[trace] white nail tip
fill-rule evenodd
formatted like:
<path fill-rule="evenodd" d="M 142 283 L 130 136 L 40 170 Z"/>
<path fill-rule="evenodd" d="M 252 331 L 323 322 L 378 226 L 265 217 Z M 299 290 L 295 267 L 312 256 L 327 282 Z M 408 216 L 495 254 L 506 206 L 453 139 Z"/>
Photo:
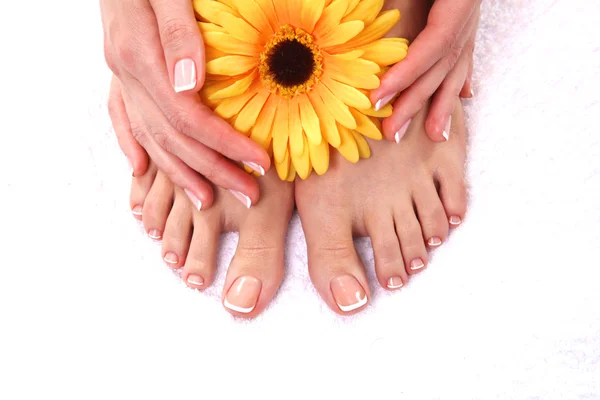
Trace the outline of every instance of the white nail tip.
<path fill-rule="evenodd" d="M 389 284 L 386 286 L 390 289 L 394 289 L 401 288 L 403 285 L 404 284 L 394 285 Z"/>
<path fill-rule="evenodd" d="M 238 191 L 232 190 L 229 191 L 239 200 L 249 209 L 251 206 L 251 200 L 249 197 Z"/>
<path fill-rule="evenodd" d="M 447 142 L 449 139 L 449 133 L 446 131 L 444 131 L 442 135 Z"/>
<path fill-rule="evenodd" d="M 448 120 L 445 128 L 442 135 L 446 141 L 448 141 L 450 136 L 450 130 L 452 118 L 452 116 L 450 116 Z"/>
<path fill-rule="evenodd" d="M 255 163 L 251 162 L 243 162 L 244 166 L 245 165 L 254 171 L 258 173 L 262 176 L 266 175 L 265 174 L 264 168 L 261 166 Z"/>
<path fill-rule="evenodd" d="M 161 236 L 156 236 L 149 234 L 147 235 L 152 239 L 156 240 L 160 240 L 161 238 Z"/>
<path fill-rule="evenodd" d="M 184 59 L 177 62 L 174 73 L 175 77 L 174 89 L 177 93 L 190 90 L 195 87 L 197 82 L 196 75 L 196 67 L 194 61 L 190 59 Z"/>
<path fill-rule="evenodd" d="M 341 311 L 345 312 L 349 312 L 357 309 L 361 307 L 366 304 L 368 300 L 366 294 L 363 299 L 358 298 L 358 294 L 357 293 L 357 297 L 359 301 L 357 303 L 345 306 L 341 305 L 342 304 L 337 303 Z"/>
<path fill-rule="evenodd" d="M 394 137 L 395 143 L 398 143 L 396 144 L 400 143 L 400 132 L 397 132 Z"/>
<path fill-rule="evenodd" d="M 428 242 L 428 245 L 432 247 L 437 247 L 441 245 L 442 244 L 441 240 L 430 239 Z"/>
<path fill-rule="evenodd" d="M 187 189 L 184 189 L 185 194 L 186 194 L 194 206 L 198 211 L 201 211 L 202 207 L 202 201 L 197 198 L 192 192 Z"/>
<path fill-rule="evenodd" d="M 198 286 L 202 286 L 203 284 L 203 282 L 194 281 L 194 280 L 189 279 L 186 281 L 190 284 L 192 284 Z"/>
<path fill-rule="evenodd" d="M 422 264 L 414 266 L 411 266 L 410 270 L 411 269 L 413 271 L 419 270 L 423 268 L 424 268 L 425 264 L 423 262 Z"/>
<path fill-rule="evenodd" d="M 375 111 L 379 111 L 380 110 L 390 102 L 396 95 L 396 93 L 394 93 L 385 97 L 376 102 L 375 109 Z"/>
<path fill-rule="evenodd" d="M 140 212 L 132 210 L 132 214 L 138 216 L 142 216 L 142 212 Z"/>
<path fill-rule="evenodd" d="M 225 307 L 231 310 L 242 313 L 248 313 L 252 312 L 255 307 L 256 306 L 254 306 L 247 308 L 240 307 L 232 304 L 227 301 L 227 299 L 225 299 L 223 304 L 224 304 Z"/>
<path fill-rule="evenodd" d="M 461 222 L 460 218 L 454 217 L 450 217 L 449 222 L 452 225 L 460 225 L 462 221 Z"/>
<path fill-rule="evenodd" d="M 172 264 L 177 264 L 178 262 L 176 261 L 172 261 L 165 258 L 162 259 L 167 263 Z"/>

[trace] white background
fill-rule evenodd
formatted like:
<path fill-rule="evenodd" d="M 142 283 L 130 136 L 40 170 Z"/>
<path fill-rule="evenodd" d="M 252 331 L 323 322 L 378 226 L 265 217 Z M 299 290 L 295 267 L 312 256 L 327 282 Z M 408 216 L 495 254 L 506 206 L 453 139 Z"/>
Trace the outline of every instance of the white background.
<path fill-rule="evenodd" d="M 435 254 L 431 266 L 399 293 L 388 294 L 372 282 L 373 301 L 363 314 L 343 319 L 328 311 L 312 287 L 306 272 L 305 245 L 297 216 L 290 225 L 286 278 L 270 309 L 253 322 L 235 320 L 223 310 L 219 300 L 224 270 L 235 249 L 236 235 L 224 236 L 216 285 L 202 294 L 185 288 L 160 260 L 160 253 L 131 218 L 127 200 L 129 185 L 126 163 L 118 149 L 105 108 L 109 76 L 103 60 L 101 27 L 97 1 L 5 1 L 0 12 L 0 399 L 64 399 L 325 398 L 486 399 L 600 399 L 600 107 L 598 103 L 600 62 L 600 5 L 590 0 L 485 1 L 476 54 L 475 100 L 466 103 L 470 139 L 468 172 L 470 204 L 467 220 Z M 367 240 L 358 243 L 368 268 L 373 264 Z"/>

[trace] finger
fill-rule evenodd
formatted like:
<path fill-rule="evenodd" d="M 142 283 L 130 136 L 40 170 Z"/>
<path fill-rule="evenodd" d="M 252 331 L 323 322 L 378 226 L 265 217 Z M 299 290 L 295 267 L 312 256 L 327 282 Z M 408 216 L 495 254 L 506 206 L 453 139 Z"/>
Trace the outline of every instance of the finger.
<path fill-rule="evenodd" d="M 231 159 L 260 166 L 266 172 L 270 167 L 270 159 L 267 153 L 261 146 L 245 136 L 240 134 L 225 121 L 218 117 L 207 107 L 202 103 L 198 94 L 191 92 L 177 93 L 173 90 L 165 60 L 165 54 L 162 47 L 156 19 L 152 14 L 148 17 L 142 9 L 150 5 L 122 5 L 127 13 L 138 13 L 136 24 L 144 27 L 144 32 L 135 36 L 130 40 L 119 40 L 121 49 L 115 50 L 121 57 L 126 72 L 135 78 L 148 93 L 164 115 L 167 121 L 176 131 L 188 136 Z M 172 137 L 167 135 L 158 141 L 161 147 L 173 148 Z M 119 76 L 126 87 L 130 90 L 128 81 L 123 77 Z"/>
<path fill-rule="evenodd" d="M 212 186 L 201 177 L 197 172 L 193 170 L 180 160 L 160 147 L 150 136 L 147 132 L 149 128 L 145 121 L 141 117 L 137 105 L 132 101 L 130 96 L 126 91 L 122 91 L 126 112 L 129 117 L 132 136 L 144 138 L 144 147 L 158 168 L 177 186 L 183 189 L 196 209 L 201 210 L 209 209 L 213 202 L 214 197 Z"/>
<path fill-rule="evenodd" d="M 426 133 L 432 140 L 437 141 L 440 136 L 447 140 L 450 134 L 449 123 L 450 125 L 450 117 L 456 104 L 456 100 L 463 86 L 467 76 L 472 53 L 468 44 L 463 51 L 457 63 L 453 69 L 447 76 L 433 97 L 432 101 L 425 124 Z"/>
<path fill-rule="evenodd" d="M 191 138 L 176 131 L 169 123 L 156 104 L 141 85 L 133 81 L 129 84 L 132 90 L 132 98 L 135 98 L 139 110 L 143 110 L 144 119 L 150 129 L 142 130 L 135 135 L 140 144 L 150 151 L 145 142 L 152 146 L 157 145 L 171 155 L 202 175 L 211 182 L 220 187 L 242 194 L 250 200 L 250 204 L 255 204 L 259 197 L 259 189 L 256 180 L 250 175 L 220 154 Z M 157 164 L 158 160 L 154 159 L 154 155 L 150 155 Z M 168 176 L 169 172 L 161 168 Z"/>
<path fill-rule="evenodd" d="M 391 99 L 394 95 L 403 91 L 414 83 L 425 73 L 456 48 L 456 42 L 460 40 L 460 35 L 472 14 L 474 7 L 473 1 L 437 0 L 431 9 L 426 27 L 417 37 L 414 42 L 410 45 L 407 56 L 402 62 L 396 64 L 382 77 L 380 87 L 371 92 L 370 98 L 377 108 L 383 107 L 386 100 Z"/>
<path fill-rule="evenodd" d="M 126 157 L 130 166 L 133 170 L 133 177 L 145 175 L 148 165 L 148 155 L 141 145 L 136 141 L 131 133 L 130 122 L 123 102 L 122 91 L 118 78 L 113 76 L 110 87 L 108 106 L 108 110 L 119 145 L 122 151 Z"/>
<path fill-rule="evenodd" d="M 474 94 L 472 87 L 472 79 L 474 59 L 474 50 L 476 41 L 476 37 L 478 29 L 480 18 L 480 11 L 478 8 L 476 11 L 476 21 L 475 26 L 471 35 L 467 43 L 467 51 L 470 51 L 469 63 L 469 67 L 466 80 L 459 97 L 466 98 L 473 98 Z"/>
<path fill-rule="evenodd" d="M 205 70 L 204 44 L 197 24 L 191 0 L 149 0 L 155 13 L 170 79 L 175 92 L 193 91 L 198 92 L 204 83 Z"/>

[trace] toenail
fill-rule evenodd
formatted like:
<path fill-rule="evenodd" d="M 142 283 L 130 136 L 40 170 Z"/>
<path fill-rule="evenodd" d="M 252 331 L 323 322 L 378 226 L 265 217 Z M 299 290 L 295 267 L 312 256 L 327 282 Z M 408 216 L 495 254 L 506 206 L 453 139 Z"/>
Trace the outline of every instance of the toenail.
<path fill-rule="evenodd" d="M 462 221 L 460 217 L 458 216 L 451 216 L 449 219 L 449 223 L 452 225 L 457 226 L 455 225 L 460 225 Z"/>
<path fill-rule="evenodd" d="M 427 242 L 430 247 L 437 247 L 441 245 L 442 244 L 442 240 L 438 237 L 431 237 Z"/>
<path fill-rule="evenodd" d="M 152 229 L 148 231 L 148 235 L 150 238 L 154 240 L 158 240 L 162 239 L 162 233 L 160 230 L 156 229 Z"/>
<path fill-rule="evenodd" d="M 262 287 L 262 283 L 259 279 L 249 276 L 244 276 L 236 279 L 230 288 L 224 300 L 224 306 L 229 309 L 241 313 L 248 313 L 252 312 L 256 305 Z"/>
<path fill-rule="evenodd" d="M 163 258 L 165 262 L 172 265 L 174 264 L 178 264 L 179 259 L 178 258 L 177 254 L 176 254 L 172 252 L 167 252 L 164 256 Z"/>
<path fill-rule="evenodd" d="M 141 205 L 136 205 L 136 206 L 132 208 L 132 214 L 135 216 L 142 216 L 142 212 L 143 208 Z"/>
<path fill-rule="evenodd" d="M 410 269 L 413 271 L 419 270 L 425 267 L 425 265 L 421 258 L 415 258 L 417 259 L 413 259 L 410 264 Z"/>
<path fill-rule="evenodd" d="M 198 275 L 190 274 L 187 279 L 187 283 L 196 287 L 200 287 L 203 286 L 204 282 L 204 279 Z"/>
<path fill-rule="evenodd" d="M 348 312 L 355 310 L 365 305 L 368 301 L 366 293 L 356 278 L 350 275 L 343 275 L 333 279 L 330 283 L 330 287 L 336 302 L 341 311 Z"/>
<path fill-rule="evenodd" d="M 243 164 L 254 171 L 263 176 L 265 175 L 265 171 L 263 167 L 253 162 L 244 161 Z"/>
<path fill-rule="evenodd" d="M 403 283 L 401 278 L 399 277 L 390 277 L 387 283 L 387 287 L 390 289 L 397 289 L 403 286 Z"/>
<path fill-rule="evenodd" d="M 233 190 L 229 190 L 233 195 L 235 197 L 243 204 L 249 209 L 251 206 L 251 200 L 249 197 L 238 191 Z"/>

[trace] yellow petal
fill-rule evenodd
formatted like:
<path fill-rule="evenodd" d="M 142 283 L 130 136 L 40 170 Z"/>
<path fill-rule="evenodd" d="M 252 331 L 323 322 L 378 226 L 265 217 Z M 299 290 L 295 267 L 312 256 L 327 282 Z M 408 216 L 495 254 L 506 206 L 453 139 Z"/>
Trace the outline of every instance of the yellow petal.
<path fill-rule="evenodd" d="M 321 17 L 316 24 L 313 33 L 317 40 L 327 34 L 335 27 L 339 25 L 342 18 L 348 6 L 348 0 L 336 0 L 325 8 Z"/>
<path fill-rule="evenodd" d="M 236 130 L 242 133 L 248 133 L 255 124 L 260 113 L 268 98 L 270 94 L 266 89 L 263 89 L 255 96 L 248 102 L 239 114 L 234 127 Z"/>
<path fill-rule="evenodd" d="M 322 78 L 322 82 L 333 94 L 336 97 L 348 106 L 362 109 L 371 107 L 371 102 L 368 97 L 355 88 L 331 79 L 325 75 Z"/>
<path fill-rule="evenodd" d="M 259 144 L 264 148 L 268 147 L 270 140 L 270 136 L 277 107 L 279 103 L 277 95 L 270 95 L 260 113 L 253 128 L 250 137 L 252 140 Z"/>
<path fill-rule="evenodd" d="M 341 83 L 346 84 L 352 87 L 372 90 L 378 88 L 380 85 L 380 79 L 376 75 L 372 74 L 368 75 L 350 74 L 346 74 L 340 73 L 336 71 L 329 71 L 328 76 L 336 81 Z"/>
<path fill-rule="evenodd" d="M 337 150 L 349 161 L 353 163 L 357 163 L 360 157 L 357 144 L 350 130 L 343 126 L 338 123 L 338 128 L 340 133 L 341 139 L 341 144 Z"/>
<path fill-rule="evenodd" d="M 262 33 L 265 35 L 271 35 L 274 33 L 268 20 L 262 9 L 255 1 L 251 0 L 231 0 L 243 18 L 253 26 L 257 31 Z"/>
<path fill-rule="evenodd" d="M 272 0 L 254 0 L 259 6 L 265 15 L 271 26 L 273 32 L 277 31 L 280 25 L 278 22 L 276 12 Z"/>
<path fill-rule="evenodd" d="M 366 28 L 350 41 L 328 49 L 329 53 L 337 53 L 355 49 L 370 43 L 385 36 L 394 26 L 399 21 L 400 17 L 399 11 L 394 9 L 395 10 L 389 10 L 382 13 L 376 18 L 374 22 L 366 27 Z"/>
<path fill-rule="evenodd" d="M 383 6 L 385 0 L 362 0 L 357 4 L 351 12 L 347 13 L 345 17 L 341 20 L 344 22 L 355 20 L 361 20 L 367 25 L 371 24 L 375 19 L 381 10 Z"/>
<path fill-rule="evenodd" d="M 211 0 L 193 0 L 192 2 L 194 10 L 200 17 L 203 21 L 208 22 L 218 22 L 217 19 L 218 14 L 225 13 L 238 17 L 240 15 L 234 9 L 226 4 Z"/>
<path fill-rule="evenodd" d="M 320 122 L 320 128 L 322 135 L 326 142 L 337 148 L 340 145 L 341 141 L 335 120 L 326 107 L 321 98 L 315 91 L 311 91 L 308 96 L 311 103 L 317 115 Z"/>
<path fill-rule="evenodd" d="M 376 63 L 360 58 L 349 60 L 344 59 L 341 55 L 329 56 L 331 55 L 325 55 L 324 62 L 325 69 L 329 71 L 335 71 L 342 74 L 369 75 L 376 74 L 380 72 L 380 68 Z"/>
<path fill-rule="evenodd" d="M 295 170 L 298 176 L 302 179 L 306 179 L 310 172 L 310 153 L 308 147 L 308 143 L 305 135 L 301 135 L 301 139 L 303 140 L 306 149 L 303 153 L 299 155 L 291 153 L 291 160 Z"/>
<path fill-rule="evenodd" d="M 371 154 L 370 148 L 367 142 L 362 135 L 356 132 L 357 131 L 352 131 L 353 138 L 354 138 L 357 145 L 358 150 L 360 158 L 365 159 L 366 159 L 370 158 Z"/>
<path fill-rule="evenodd" d="M 205 46 L 205 56 L 206 62 L 208 62 L 218 58 L 224 57 L 228 55 L 228 53 L 226 53 L 211 46 L 206 45 L 208 46 Z"/>
<path fill-rule="evenodd" d="M 314 29 L 317 22 L 322 15 L 324 11 L 325 0 L 301 0 L 301 5 L 302 7 L 300 15 L 300 27 L 309 33 L 312 33 Z"/>
<path fill-rule="evenodd" d="M 376 140 L 381 140 L 382 138 L 381 127 L 379 123 L 376 124 L 373 119 L 370 118 L 359 111 L 351 108 L 350 110 L 355 119 L 357 123 L 356 131 L 369 138 Z"/>
<path fill-rule="evenodd" d="M 289 145 L 291 152 L 292 157 L 301 155 L 304 151 L 303 134 L 300 115 L 300 111 L 298 102 L 295 98 L 289 101 Z"/>
<path fill-rule="evenodd" d="M 322 175 L 328 170 L 330 153 L 329 152 L 329 144 L 325 141 L 323 141 L 319 144 L 313 144 L 309 142 L 309 147 L 311 164 L 318 175 Z"/>
<path fill-rule="evenodd" d="M 205 32 L 202 36 L 205 44 L 223 52 L 233 55 L 259 56 L 261 52 L 261 47 L 237 39 L 229 34 L 220 32 Z"/>
<path fill-rule="evenodd" d="M 286 148 L 284 148 L 285 153 L 283 154 L 281 162 L 277 162 L 277 160 L 275 160 L 275 164 L 277 172 L 281 180 L 286 180 L 288 176 L 290 168 L 290 157 L 288 152 Z"/>
<path fill-rule="evenodd" d="M 216 22 L 227 30 L 230 34 L 232 36 L 244 42 L 255 44 L 263 44 L 264 40 L 263 35 L 254 28 L 243 19 L 239 18 L 227 13 L 221 12 L 216 17 Z"/>
<path fill-rule="evenodd" d="M 304 0 L 286 0 L 288 4 L 288 10 L 289 24 L 293 26 L 303 28 L 300 26 L 301 22 L 301 16 L 302 4 Z"/>
<path fill-rule="evenodd" d="M 258 58 L 243 56 L 234 55 L 218 58 L 207 62 L 206 67 L 206 72 L 210 74 L 231 76 L 243 74 L 248 71 L 258 66 L 259 60 Z"/>
<path fill-rule="evenodd" d="M 374 62 L 382 66 L 392 65 L 402 60 L 407 56 L 408 46 L 405 39 L 395 38 L 383 38 L 361 48 L 361 49 L 365 51 L 363 58 Z"/>
<path fill-rule="evenodd" d="M 214 110 L 217 115 L 224 119 L 228 119 L 231 118 L 239 113 L 247 102 L 258 93 L 257 87 L 252 87 L 241 95 L 235 97 L 224 99 Z"/>
<path fill-rule="evenodd" d="M 295 181 L 296 173 L 293 163 L 290 163 L 289 168 L 288 175 L 286 179 L 286 181 L 291 182 Z"/>
<path fill-rule="evenodd" d="M 306 95 L 297 96 L 299 105 L 301 120 L 302 127 L 306 134 L 310 143 L 314 144 L 318 144 L 322 142 L 322 138 L 321 133 L 319 119 L 311 103 Z"/>
<path fill-rule="evenodd" d="M 207 22 L 198 22 L 198 26 L 203 35 L 206 33 L 211 32 L 217 32 L 226 33 L 225 29 L 213 23 Z"/>
<path fill-rule="evenodd" d="M 332 57 L 338 60 L 349 60 L 353 61 L 361 57 L 364 52 L 365 51 L 359 50 L 352 50 L 345 53 L 335 54 L 337 55 L 331 55 L 325 54 L 326 57 Z"/>
<path fill-rule="evenodd" d="M 353 11 L 361 0 L 349 0 L 348 2 L 348 6 L 346 11 L 343 15 L 347 15 Z"/>
<path fill-rule="evenodd" d="M 250 87 L 254 81 L 258 76 L 256 70 L 246 76 L 242 78 L 237 78 L 231 79 L 232 83 L 231 85 L 227 87 L 217 91 L 207 97 L 211 100 L 219 100 L 240 95 L 246 91 Z"/>
<path fill-rule="evenodd" d="M 321 98 L 327 110 L 334 118 L 337 121 L 343 125 L 351 129 L 356 129 L 356 122 L 352 116 L 347 105 L 345 104 L 339 99 L 323 84 L 318 84 L 314 90 Z M 313 107 L 315 104 L 313 101 Z M 319 115 L 321 114 L 317 111 Z"/>
<path fill-rule="evenodd" d="M 282 162 L 287 152 L 289 132 L 289 122 L 288 101 L 281 101 L 279 107 L 276 112 L 272 133 L 273 141 L 273 147 L 274 157 L 276 162 Z"/>
<path fill-rule="evenodd" d="M 350 21 L 336 26 L 329 32 L 321 37 L 318 41 L 318 44 L 322 49 L 326 49 L 347 42 L 358 35 L 364 28 L 365 26 L 362 21 Z"/>
<path fill-rule="evenodd" d="M 387 104 L 387 105 L 378 111 L 377 111 L 372 107 L 368 109 L 366 109 L 358 110 L 362 113 L 368 116 L 380 118 L 386 118 L 391 116 L 393 112 L 393 107 L 391 104 Z"/>
<path fill-rule="evenodd" d="M 273 2 L 274 7 L 277 17 L 277 19 L 280 25 L 285 25 L 290 23 L 289 17 L 288 4 L 287 0 L 281 1 L 276 0 L 274 1 Z"/>

